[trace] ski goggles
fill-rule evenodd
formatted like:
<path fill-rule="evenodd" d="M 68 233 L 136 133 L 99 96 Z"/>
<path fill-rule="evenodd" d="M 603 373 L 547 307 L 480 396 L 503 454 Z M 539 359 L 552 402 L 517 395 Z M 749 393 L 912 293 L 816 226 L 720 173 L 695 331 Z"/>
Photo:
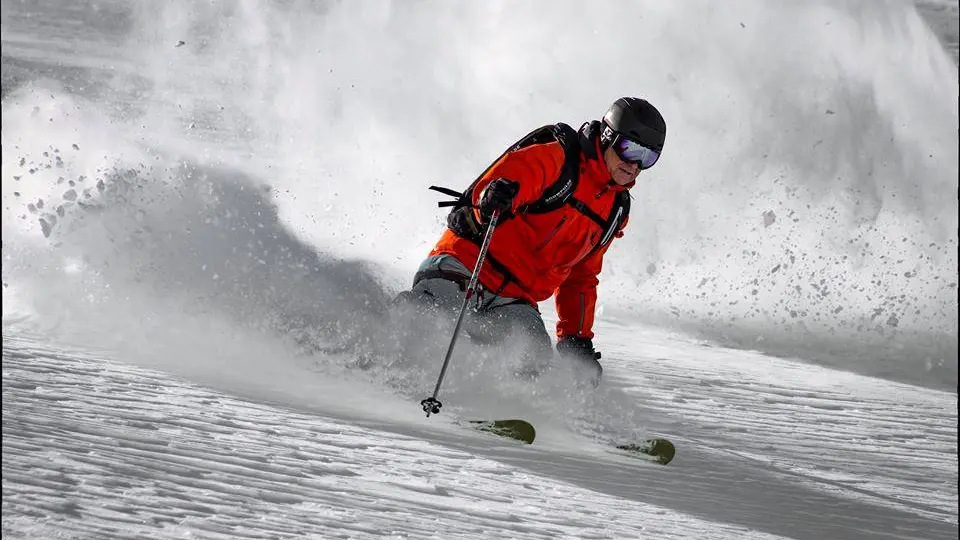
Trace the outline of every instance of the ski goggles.
<path fill-rule="evenodd" d="M 647 169 L 653 166 L 658 160 L 660 156 L 659 152 L 617 133 L 612 144 L 614 150 L 616 154 L 622 161 L 633 164 L 637 164 L 641 170 Z"/>

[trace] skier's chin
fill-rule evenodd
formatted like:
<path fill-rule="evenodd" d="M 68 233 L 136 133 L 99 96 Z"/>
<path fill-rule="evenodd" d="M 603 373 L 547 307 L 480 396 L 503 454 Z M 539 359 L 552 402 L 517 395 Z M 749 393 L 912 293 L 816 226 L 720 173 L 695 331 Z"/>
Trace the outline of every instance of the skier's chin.
<path fill-rule="evenodd" d="M 619 185 L 623 186 L 629 184 L 635 180 L 636 175 L 630 172 L 618 168 L 613 177 L 614 182 Z"/>

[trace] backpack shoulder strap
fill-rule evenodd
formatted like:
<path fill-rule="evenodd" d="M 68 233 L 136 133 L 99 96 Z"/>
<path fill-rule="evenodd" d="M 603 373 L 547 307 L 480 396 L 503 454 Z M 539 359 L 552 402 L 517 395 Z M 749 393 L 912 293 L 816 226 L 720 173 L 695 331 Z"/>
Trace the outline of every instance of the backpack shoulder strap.
<path fill-rule="evenodd" d="M 599 241 L 590 252 L 588 257 L 600 249 L 608 245 L 623 227 L 629 215 L 631 199 L 629 192 L 623 191 L 618 194 L 616 201 L 611 209 L 609 216 L 606 220 L 600 223 L 604 230 L 604 232 Z"/>
<path fill-rule="evenodd" d="M 528 213 L 537 214 L 549 212 L 557 209 L 564 205 L 572 196 L 576 189 L 579 177 L 580 148 L 579 135 L 575 130 L 565 123 L 558 123 L 551 126 L 545 126 L 539 129 L 539 136 L 546 140 L 530 142 L 526 145 L 557 141 L 562 146 L 564 153 L 564 162 L 557 180 L 546 188 L 539 199 L 520 207 L 517 213 Z M 523 147 L 517 145 L 517 149 Z M 530 134 L 534 135 L 537 131 Z"/>

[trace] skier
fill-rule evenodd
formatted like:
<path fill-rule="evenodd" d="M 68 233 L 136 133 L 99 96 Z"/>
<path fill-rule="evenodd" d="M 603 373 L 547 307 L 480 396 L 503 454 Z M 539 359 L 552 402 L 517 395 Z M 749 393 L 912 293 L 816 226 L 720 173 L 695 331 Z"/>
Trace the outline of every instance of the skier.
<path fill-rule="evenodd" d="M 555 295 L 558 316 L 556 349 L 560 356 L 573 360 L 576 368 L 596 386 L 603 371 L 593 341 L 598 279 L 604 256 L 614 237 L 621 237 L 627 222 L 630 198 L 628 193 L 640 172 L 656 164 L 663 147 L 667 126 L 658 110 L 644 99 L 626 97 L 615 100 L 600 121 L 585 122 L 577 132 L 563 123 L 538 128 L 509 148 L 462 194 L 443 188 L 431 188 L 459 197 L 448 217 L 448 228 L 416 272 L 412 289 L 400 295 L 407 300 L 455 310 L 463 299 L 465 286 L 477 261 L 486 224 L 496 209 L 501 214 L 479 277 L 480 290 L 464 327 L 472 341 L 484 343 L 513 338 L 523 345 L 521 374 L 534 376 L 542 371 L 553 356 L 551 341 L 536 303 Z"/>

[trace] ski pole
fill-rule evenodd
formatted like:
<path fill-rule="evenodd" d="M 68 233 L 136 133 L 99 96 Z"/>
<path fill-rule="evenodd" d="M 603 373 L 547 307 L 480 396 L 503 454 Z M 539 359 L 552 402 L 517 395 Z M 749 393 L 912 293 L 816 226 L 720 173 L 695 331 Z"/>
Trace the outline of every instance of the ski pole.
<path fill-rule="evenodd" d="M 442 406 L 441 402 L 436 399 L 454 349 L 469 301 L 475 293 L 478 286 L 479 274 L 487 253 L 500 214 L 500 210 L 494 210 L 492 214 L 483 240 L 475 267 L 468 283 L 450 343 L 447 350 L 435 388 L 432 396 L 421 401 L 421 405 L 428 419 L 431 414 L 438 414 Z"/>

